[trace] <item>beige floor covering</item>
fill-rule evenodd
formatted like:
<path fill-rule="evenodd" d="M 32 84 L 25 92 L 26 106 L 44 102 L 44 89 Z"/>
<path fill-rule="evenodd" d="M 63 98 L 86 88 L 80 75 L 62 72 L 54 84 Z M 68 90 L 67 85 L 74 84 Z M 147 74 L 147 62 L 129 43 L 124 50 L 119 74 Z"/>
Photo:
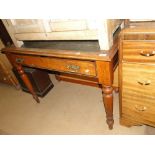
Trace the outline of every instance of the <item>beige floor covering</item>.
<path fill-rule="evenodd" d="M 118 94 L 114 94 L 114 116 L 115 122 L 113 130 L 109 130 L 105 121 L 105 114 L 104 107 L 102 101 L 102 97 L 101 90 L 98 88 L 65 82 L 59 82 L 55 80 L 54 76 L 51 76 L 52 80 L 54 84 L 54 88 L 43 98 L 40 98 L 41 102 L 40 104 L 35 104 L 35 102 L 30 94 L 17 90 L 14 88 L 4 84 L 0 84 L 0 135 L 7 134 L 40 134 L 90 134 L 109 134 L 128 134 L 140 134 L 142 135 L 147 134 L 155 134 L 155 128 L 147 126 L 136 126 L 129 128 L 119 125 L 119 109 Z"/>

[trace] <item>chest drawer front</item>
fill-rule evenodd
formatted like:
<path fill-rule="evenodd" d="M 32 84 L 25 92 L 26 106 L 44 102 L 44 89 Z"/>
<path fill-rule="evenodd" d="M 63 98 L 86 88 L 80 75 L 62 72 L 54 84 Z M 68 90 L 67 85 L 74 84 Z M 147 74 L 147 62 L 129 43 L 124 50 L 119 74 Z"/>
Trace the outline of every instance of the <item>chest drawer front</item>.
<path fill-rule="evenodd" d="M 96 74 L 95 63 L 91 61 L 86 61 L 74 60 L 66 59 L 54 58 L 34 56 L 18 55 L 14 55 L 13 57 L 12 55 L 13 61 L 15 61 L 17 63 L 32 67 L 36 67 L 48 69 L 62 72 L 66 72 L 78 74 L 81 74 L 89 76 L 96 76 Z"/>
<path fill-rule="evenodd" d="M 155 123 L 155 76 L 155 66 L 139 64 L 132 64 L 124 63 L 123 65 L 122 72 L 123 76 L 122 85 L 122 114 L 128 115 L 134 117 L 138 119 L 140 119 L 145 122 L 143 123 L 153 122 Z"/>
<path fill-rule="evenodd" d="M 155 41 L 148 41 L 150 42 L 144 41 L 123 41 L 122 45 L 123 51 L 122 50 L 123 61 L 134 62 L 149 62 L 147 63 L 151 62 L 155 62 Z"/>

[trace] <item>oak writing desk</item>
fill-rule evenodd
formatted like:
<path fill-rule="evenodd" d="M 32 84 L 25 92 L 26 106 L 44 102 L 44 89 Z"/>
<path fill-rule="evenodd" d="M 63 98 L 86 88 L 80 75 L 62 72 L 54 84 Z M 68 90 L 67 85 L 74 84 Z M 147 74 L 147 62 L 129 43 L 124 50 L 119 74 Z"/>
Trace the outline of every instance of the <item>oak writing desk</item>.
<path fill-rule="evenodd" d="M 114 71 L 116 68 L 118 62 L 117 57 L 118 59 L 118 44 L 116 40 L 114 44 L 111 49 L 107 51 L 105 50 L 100 50 L 95 41 L 85 41 L 84 43 L 79 41 L 75 43 L 74 41 L 70 42 L 66 41 L 65 44 L 63 41 L 58 43 L 55 42 L 50 43 L 46 42 L 39 43 L 41 42 L 25 42 L 24 47 L 16 48 L 18 47 L 10 47 L 2 49 L 2 52 L 6 54 L 7 57 L 13 66 L 15 68 L 16 68 L 22 79 L 25 84 L 31 93 L 34 99 L 39 103 L 39 100 L 27 76 L 24 72 L 22 66 L 26 66 L 30 67 L 50 70 L 58 72 L 72 74 L 77 75 L 82 78 L 88 77 L 88 79 L 93 79 L 93 81 L 100 85 L 103 93 L 103 100 L 105 108 L 106 113 L 107 123 L 110 129 L 112 129 L 114 121 L 113 118 L 113 87 Z"/>

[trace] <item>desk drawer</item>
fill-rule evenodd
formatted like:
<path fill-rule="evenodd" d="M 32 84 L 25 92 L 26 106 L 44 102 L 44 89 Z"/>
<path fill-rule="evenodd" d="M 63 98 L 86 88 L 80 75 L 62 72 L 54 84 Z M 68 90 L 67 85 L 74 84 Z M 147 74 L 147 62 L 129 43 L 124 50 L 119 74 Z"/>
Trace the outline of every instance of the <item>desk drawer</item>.
<path fill-rule="evenodd" d="M 133 117 L 142 121 L 142 123 L 153 125 L 149 123 L 153 121 L 155 125 L 155 78 L 155 66 L 151 65 L 136 64 L 132 64 L 124 63 L 123 66 L 122 75 L 123 73 L 122 90 L 122 114 L 124 114 Z"/>
<path fill-rule="evenodd" d="M 76 60 L 66 59 L 56 58 L 44 57 L 34 56 L 18 55 L 14 55 L 16 54 L 12 55 L 12 59 L 17 63 L 32 67 L 36 67 L 43 68 L 47 69 L 52 70 L 63 72 L 67 72 L 71 73 L 82 74 L 89 76 L 96 76 L 96 74 L 95 63 L 91 61 L 84 61 Z"/>
<path fill-rule="evenodd" d="M 136 62 L 149 62 L 147 63 L 151 62 L 155 62 L 155 41 L 148 41 L 150 42 L 144 41 L 123 41 L 123 49 L 122 53 L 123 57 L 123 61 Z"/>

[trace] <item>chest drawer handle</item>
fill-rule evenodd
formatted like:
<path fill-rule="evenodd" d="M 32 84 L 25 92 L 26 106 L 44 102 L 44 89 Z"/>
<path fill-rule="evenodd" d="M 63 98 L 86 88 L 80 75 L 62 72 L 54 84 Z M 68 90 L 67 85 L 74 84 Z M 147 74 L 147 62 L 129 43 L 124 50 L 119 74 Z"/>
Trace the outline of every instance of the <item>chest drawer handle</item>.
<path fill-rule="evenodd" d="M 141 50 L 140 55 L 147 57 L 154 56 L 155 55 L 155 51 L 147 52 L 142 51 Z"/>
<path fill-rule="evenodd" d="M 16 61 L 18 63 L 23 63 L 24 61 L 24 59 L 22 58 L 16 58 L 15 62 Z"/>
<path fill-rule="evenodd" d="M 67 69 L 74 72 L 78 72 L 80 70 L 80 66 L 74 65 L 69 64 L 69 65 L 66 66 Z"/>
<path fill-rule="evenodd" d="M 147 110 L 147 107 L 145 106 L 139 105 L 135 105 L 135 109 L 138 111 L 142 112 Z"/>
<path fill-rule="evenodd" d="M 148 80 L 144 81 L 136 81 L 141 85 L 150 85 L 151 84 L 151 80 Z"/>

